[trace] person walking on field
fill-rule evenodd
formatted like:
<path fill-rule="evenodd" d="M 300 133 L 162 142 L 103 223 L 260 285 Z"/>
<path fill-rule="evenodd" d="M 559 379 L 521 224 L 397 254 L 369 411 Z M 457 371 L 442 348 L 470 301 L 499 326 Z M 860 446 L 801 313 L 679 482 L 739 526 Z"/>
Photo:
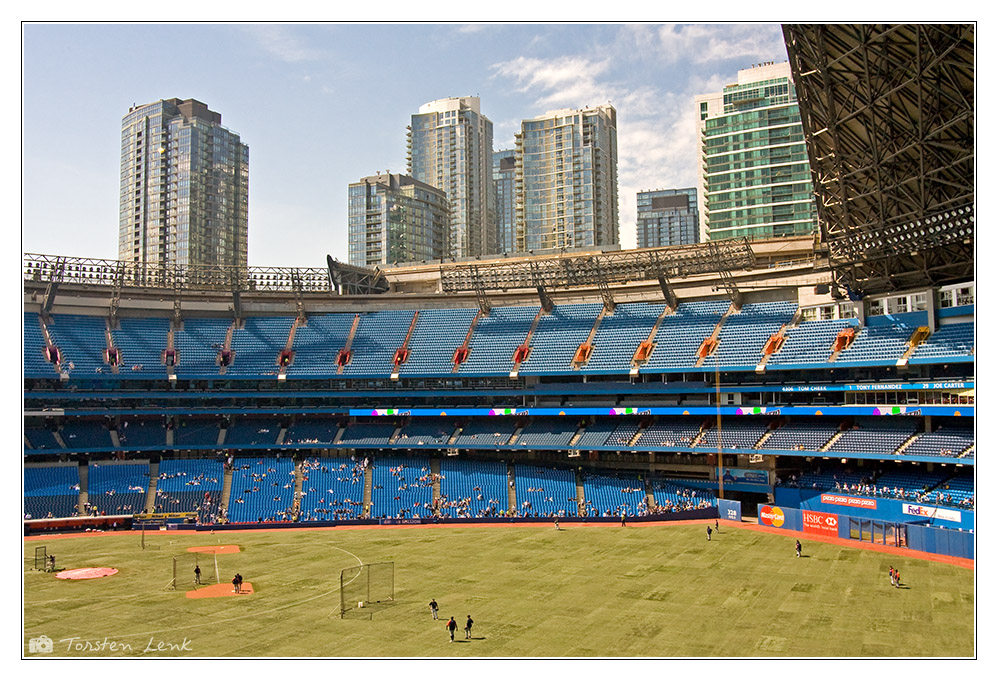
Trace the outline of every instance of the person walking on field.
<path fill-rule="evenodd" d="M 710 525 L 708 525 L 707 528 L 707 540 L 710 541 L 711 537 L 712 529 Z"/>
<path fill-rule="evenodd" d="M 438 604 L 433 598 L 429 604 L 432 614 L 433 620 L 438 620 Z"/>
<path fill-rule="evenodd" d="M 449 632 L 450 636 L 450 640 L 453 644 L 457 624 L 453 616 L 452 616 L 446 624 L 446 628 Z"/>
<path fill-rule="evenodd" d="M 465 627 L 465 638 L 470 640 L 471 636 L 471 632 L 473 621 L 470 615 L 468 615 Z"/>
<path fill-rule="evenodd" d="M 194 571 L 195 575 L 195 583 L 199 585 L 201 584 L 201 571 L 200 566 L 196 565 L 196 567 Z"/>
<path fill-rule="evenodd" d="M 801 558 L 801 545 L 800 540 L 796 540 L 795 546 L 796 548 L 796 554 L 797 558 Z"/>

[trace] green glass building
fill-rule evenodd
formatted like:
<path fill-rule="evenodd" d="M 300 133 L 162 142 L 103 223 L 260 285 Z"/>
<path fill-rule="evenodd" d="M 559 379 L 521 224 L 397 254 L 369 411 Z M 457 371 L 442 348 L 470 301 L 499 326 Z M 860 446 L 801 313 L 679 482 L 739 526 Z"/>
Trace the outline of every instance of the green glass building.
<path fill-rule="evenodd" d="M 442 258 L 448 229 L 448 200 L 442 191 L 405 175 L 384 173 L 364 178 L 348 186 L 348 256 L 350 265 L 373 266 L 396 263 L 405 263 Z"/>
<path fill-rule="evenodd" d="M 121 137 L 119 259 L 126 262 L 165 265 L 209 265 L 246 267 L 248 254 L 248 146 L 242 143 L 239 135 L 221 126 L 221 116 L 197 100 L 172 98 L 132 107 L 122 121 Z"/>
<path fill-rule="evenodd" d="M 817 215 L 807 154 L 797 101 L 788 62 L 763 64 L 739 71 L 737 83 L 725 87 L 723 92 L 695 97 L 700 128 L 700 155 L 699 174 L 701 241 L 735 238 L 763 239 L 812 234 L 817 226 Z"/>

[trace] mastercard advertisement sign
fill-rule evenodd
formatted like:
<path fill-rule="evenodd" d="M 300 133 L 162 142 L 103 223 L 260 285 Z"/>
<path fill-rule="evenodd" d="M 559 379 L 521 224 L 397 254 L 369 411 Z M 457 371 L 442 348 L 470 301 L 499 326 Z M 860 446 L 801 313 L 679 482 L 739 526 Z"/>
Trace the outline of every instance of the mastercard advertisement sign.
<path fill-rule="evenodd" d="M 785 516 L 782 508 L 765 505 L 760 508 L 759 515 L 761 524 L 776 527 L 783 527 L 785 520 Z"/>
<path fill-rule="evenodd" d="M 838 515 L 802 510 L 802 525 L 805 532 L 833 537 L 838 537 Z"/>

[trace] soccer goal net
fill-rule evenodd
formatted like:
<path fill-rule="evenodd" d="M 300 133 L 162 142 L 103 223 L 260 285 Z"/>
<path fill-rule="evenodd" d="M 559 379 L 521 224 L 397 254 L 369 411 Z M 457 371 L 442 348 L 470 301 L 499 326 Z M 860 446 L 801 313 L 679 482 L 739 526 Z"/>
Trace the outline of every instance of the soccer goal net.
<path fill-rule="evenodd" d="M 172 576 L 168 585 L 168 589 L 177 589 L 178 585 L 215 584 L 220 583 L 217 555 L 213 553 L 196 553 L 190 552 L 172 557 Z"/>
<path fill-rule="evenodd" d="M 340 618 L 353 609 L 364 608 L 371 604 L 394 601 L 394 562 L 381 562 L 361 565 L 341 570 L 340 576 Z"/>

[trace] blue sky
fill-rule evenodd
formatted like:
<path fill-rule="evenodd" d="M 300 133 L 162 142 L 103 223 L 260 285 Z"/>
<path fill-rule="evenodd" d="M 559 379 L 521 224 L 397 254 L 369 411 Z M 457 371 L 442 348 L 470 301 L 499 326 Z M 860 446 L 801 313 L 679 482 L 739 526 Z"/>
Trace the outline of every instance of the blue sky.
<path fill-rule="evenodd" d="M 778 24 L 470 24 L 24 24 L 22 38 L 22 250 L 26 252 L 117 259 L 120 123 L 130 106 L 171 97 L 198 99 L 222 115 L 223 125 L 239 134 L 250 150 L 249 263 L 255 266 L 323 267 L 326 253 L 347 261 L 347 184 L 378 171 L 405 172 L 405 133 L 412 114 L 427 101 L 450 96 L 479 95 L 483 113 L 494 122 L 494 149 L 510 147 L 521 120 L 558 108 L 612 103 L 618 111 L 619 181 L 622 246 L 635 246 L 635 193 L 643 189 L 695 186 L 697 154 L 693 97 L 735 81 L 738 70 L 763 61 L 787 60 Z"/>

